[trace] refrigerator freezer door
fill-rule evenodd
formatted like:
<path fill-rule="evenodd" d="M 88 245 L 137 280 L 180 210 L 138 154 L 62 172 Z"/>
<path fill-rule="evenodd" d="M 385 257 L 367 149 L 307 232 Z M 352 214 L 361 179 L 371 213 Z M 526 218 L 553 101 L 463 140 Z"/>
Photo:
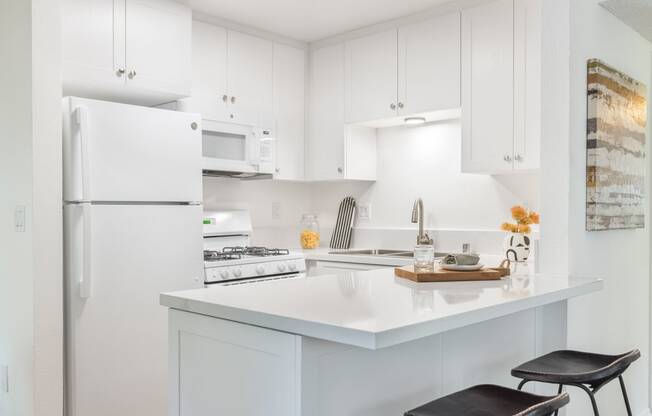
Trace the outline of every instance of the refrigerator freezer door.
<path fill-rule="evenodd" d="M 201 121 L 199 115 L 144 107 L 69 97 L 64 99 L 64 201 L 171 202 L 193 202 L 202 200 L 202 152 Z"/>
<path fill-rule="evenodd" d="M 65 205 L 66 254 L 67 376 L 68 412 L 69 416 L 155 416 L 167 414 L 167 309 L 159 305 L 159 293 L 203 287 L 202 226 L 202 206 L 162 205 L 90 205 L 90 215 L 84 215 L 84 204 Z M 83 273 L 84 256 L 90 256 L 90 272 L 92 276 L 92 290 L 87 298 L 82 297 L 80 281 L 89 277 Z M 84 229 L 90 229 L 90 247 L 84 247 Z"/>

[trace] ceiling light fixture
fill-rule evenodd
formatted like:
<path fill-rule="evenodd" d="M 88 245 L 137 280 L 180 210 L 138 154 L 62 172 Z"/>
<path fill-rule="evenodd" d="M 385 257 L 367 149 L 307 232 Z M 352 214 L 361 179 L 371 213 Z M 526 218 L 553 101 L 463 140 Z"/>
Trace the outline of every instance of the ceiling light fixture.
<path fill-rule="evenodd" d="M 427 120 L 423 117 L 407 117 L 405 118 L 404 119 L 404 123 L 408 125 L 415 125 L 424 124 L 426 121 Z"/>

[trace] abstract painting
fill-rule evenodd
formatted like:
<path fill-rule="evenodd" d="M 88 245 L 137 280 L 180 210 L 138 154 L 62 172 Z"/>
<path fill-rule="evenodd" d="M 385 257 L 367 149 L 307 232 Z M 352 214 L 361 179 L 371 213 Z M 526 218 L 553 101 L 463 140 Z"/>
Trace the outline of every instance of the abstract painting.
<path fill-rule="evenodd" d="M 609 66 L 599 60 L 593 59 L 588 61 L 587 160 L 586 229 L 590 231 L 637 228 L 643 228 L 645 221 L 645 208 L 644 203 L 645 193 L 646 161 L 647 89 L 644 84 Z"/>

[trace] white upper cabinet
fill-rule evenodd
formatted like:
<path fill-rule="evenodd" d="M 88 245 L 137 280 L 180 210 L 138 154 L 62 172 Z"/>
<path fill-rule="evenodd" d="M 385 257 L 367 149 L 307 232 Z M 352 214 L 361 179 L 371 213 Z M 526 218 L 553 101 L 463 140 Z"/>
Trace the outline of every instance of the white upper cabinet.
<path fill-rule="evenodd" d="M 273 95 L 273 44 L 269 41 L 198 21 L 193 21 L 192 55 L 193 59 L 192 96 L 179 101 L 179 108 L 184 111 L 201 113 L 204 119 L 221 122 L 227 122 L 272 128 L 274 122 Z"/>
<path fill-rule="evenodd" d="M 460 55 L 460 13 L 456 13 L 400 27 L 398 33 L 398 101 L 397 105 L 399 115 L 408 115 L 455 108 L 459 108 L 461 104 L 460 77 L 461 70 Z"/>
<path fill-rule="evenodd" d="M 541 0 L 515 0 L 515 77 L 514 81 L 515 89 L 515 130 L 514 153 L 514 170 L 520 170 L 538 169 L 540 165 L 541 113 Z"/>
<path fill-rule="evenodd" d="M 397 101 L 397 33 L 396 28 L 388 31 L 379 33 L 350 41 L 346 43 L 345 50 L 346 55 L 345 64 L 346 122 L 360 122 L 390 117 L 396 115 Z"/>
<path fill-rule="evenodd" d="M 229 30 L 227 48 L 227 75 L 228 103 L 232 110 L 230 115 L 231 121 L 242 124 L 265 126 L 272 126 L 273 122 L 273 43 L 267 40 Z"/>
<path fill-rule="evenodd" d="M 274 43 L 274 64 L 273 68 L 274 76 L 274 114 L 276 121 L 275 131 L 276 143 L 276 165 L 274 179 L 301 180 L 305 178 L 304 165 L 305 111 L 306 54 L 304 50 Z"/>
<path fill-rule="evenodd" d="M 105 88 L 119 88 L 125 85 L 124 77 L 119 76 L 118 70 L 125 68 L 124 19 L 120 19 L 119 15 L 124 15 L 125 0 L 64 0 L 62 4 L 62 43 L 64 88 L 85 85 L 101 85 Z"/>
<path fill-rule="evenodd" d="M 184 110 L 202 113 L 202 118 L 210 120 L 221 121 L 228 120 L 229 116 L 227 105 L 228 98 L 227 91 L 227 29 L 197 21 L 193 21 L 192 57 L 193 61 L 192 90 L 191 98 L 181 101 L 180 106 Z"/>
<path fill-rule="evenodd" d="M 186 7 L 172 1 L 150 0 L 126 0 L 126 70 L 128 83 L 138 88 L 148 91 L 167 91 L 182 96 L 190 93 L 192 67 L 191 54 L 191 43 L 192 23 L 190 10 Z"/>
<path fill-rule="evenodd" d="M 522 169 L 535 169 L 539 167 L 540 113 L 540 23 L 539 14 L 540 0 L 499 0 L 465 10 L 462 14 L 462 169 L 466 172 L 489 173 L 504 173 Z"/>
<path fill-rule="evenodd" d="M 190 95 L 192 66 L 191 57 L 191 9 L 170 0 L 64 0 L 62 4 L 63 76 L 64 94 L 150 105 L 158 104 Z"/>
<path fill-rule="evenodd" d="M 310 95 L 309 132 L 307 168 L 309 179 L 319 181 L 342 180 L 376 180 L 376 129 L 345 124 L 345 94 L 344 90 L 345 76 L 345 46 L 340 44 L 312 51 L 310 61 Z"/>
<path fill-rule="evenodd" d="M 460 109 L 460 13 L 453 13 L 352 40 L 346 43 L 345 89 L 346 105 L 346 122 L 359 123 L 376 127 L 401 123 L 404 116 L 429 113 L 427 119 L 433 119 L 437 116 L 433 113 L 441 110 Z"/>
<path fill-rule="evenodd" d="M 512 170 L 514 133 L 514 47 L 513 0 L 500 0 L 462 11 L 462 136 L 463 170 L 469 172 L 496 172 Z"/>

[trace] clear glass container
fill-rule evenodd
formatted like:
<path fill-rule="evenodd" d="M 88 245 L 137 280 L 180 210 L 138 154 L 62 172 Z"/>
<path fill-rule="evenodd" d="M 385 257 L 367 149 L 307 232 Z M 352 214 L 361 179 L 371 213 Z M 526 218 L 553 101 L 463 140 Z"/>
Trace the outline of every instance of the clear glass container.
<path fill-rule="evenodd" d="M 416 272 L 433 271 L 434 269 L 434 246 L 430 245 L 417 245 L 414 249 L 414 268 Z"/>
<path fill-rule="evenodd" d="M 320 243 L 320 232 L 318 220 L 316 215 L 312 214 L 303 214 L 301 222 L 301 228 L 300 241 L 302 249 L 314 249 L 319 247 Z"/>

